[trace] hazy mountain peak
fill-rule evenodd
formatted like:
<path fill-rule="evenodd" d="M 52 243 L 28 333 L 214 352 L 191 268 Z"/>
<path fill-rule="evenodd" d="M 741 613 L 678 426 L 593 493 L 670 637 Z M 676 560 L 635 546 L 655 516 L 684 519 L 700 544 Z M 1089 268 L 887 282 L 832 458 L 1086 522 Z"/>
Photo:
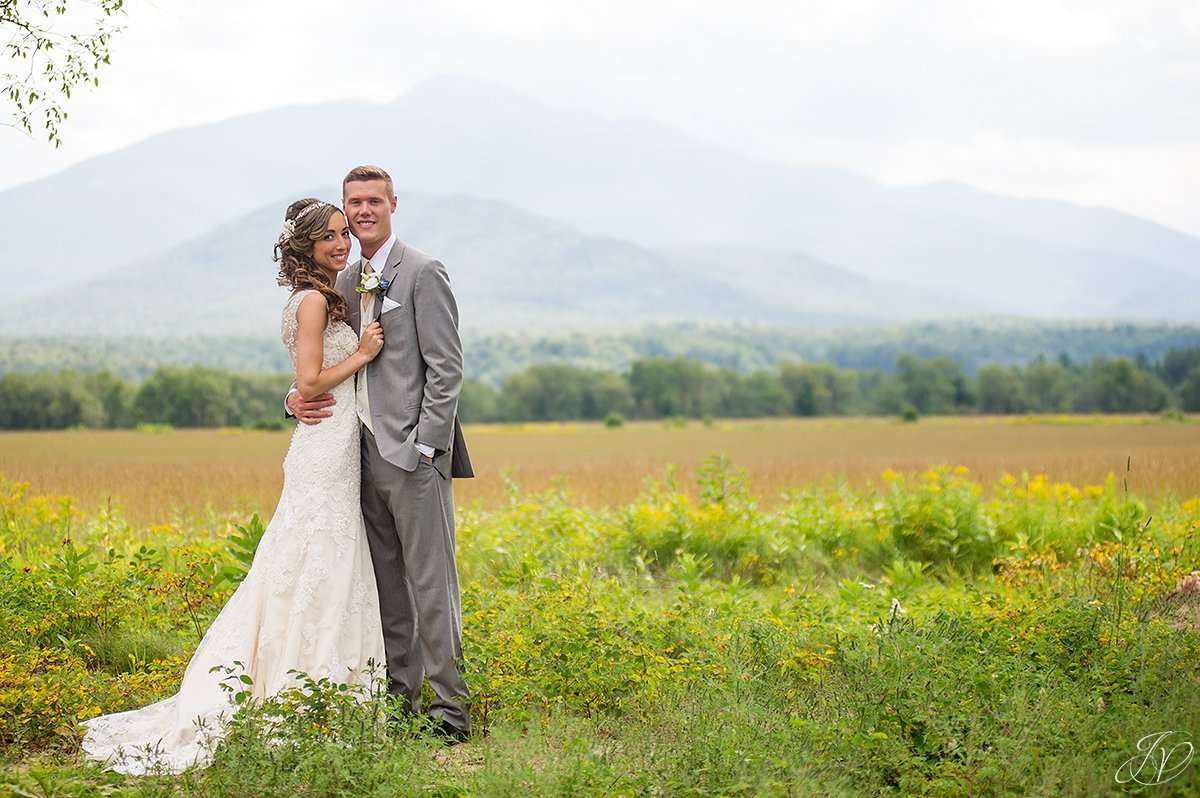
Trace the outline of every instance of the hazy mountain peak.
<path fill-rule="evenodd" d="M 400 192 L 482 198 L 506 203 L 545 220 L 552 218 L 593 243 L 606 237 L 653 254 L 665 248 L 704 245 L 799 253 L 866 280 L 916 292 L 913 296 L 956 296 L 953 306 L 931 299 L 930 315 L 952 315 L 967 306 L 994 313 L 1046 316 L 1120 315 L 1192 319 L 1200 317 L 1200 240 L 1117 212 L 1000 196 L 950 182 L 892 190 L 846 170 L 775 165 L 703 142 L 659 122 L 634 118 L 613 121 L 585 111 L 563 110 L 486 81 L 450 75 L 425 81 L 386 105 L 350 101 L 276 109 L 160 135 L 0 195 L 0 211 L 9 227 L 25 234 L 0 239 L 0 302 L 36 291 L 23 268 L 40 256 L 45 241 L 68 239 L 77 250 L 70 272 L 81 280 L 161 253 L 218 225 L 235 222 L 280 197 L 297 197 L 308 186 L 334 184 L 356 163 L 377 163 L 391 171 Z M 531 260 L 555 252 L 562 270 L 583 262 L 570 252 L 529 250 Z M 366 140 L 350 122 L 373 118 L 386 133 Z M 47 206 L 61 207 L 63 196 L 73 199 L 67 218 L 40 212 Z M 545 286 L 512 284 L 505 291 L 532 295 Z M 126 221 L 137 211 L 137 237 L 128 236 Z M 549 246 L 544 235 L 526 246 Z M 663 264 L 661 253 L 645 263 Z"/>

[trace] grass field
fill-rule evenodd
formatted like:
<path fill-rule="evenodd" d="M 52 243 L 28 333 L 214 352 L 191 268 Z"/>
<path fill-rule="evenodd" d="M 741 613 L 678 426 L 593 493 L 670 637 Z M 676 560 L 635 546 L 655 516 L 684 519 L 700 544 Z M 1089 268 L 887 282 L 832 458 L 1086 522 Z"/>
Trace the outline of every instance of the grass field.
<path fill-rule="evenodd" d="M 1200 496 L 1200 423 L 1166 423 L 1154 417 L 973 418 L 927 418 L 913 425 L 889 419 L 773 420 L 684 424 L 636 423 L 613 431 L 594 424 L 554 424 L 468 427 L 466 433 L 479 478 L 455 483 L 456 503 L 464 507 L 494 508 L 506 500 L 505 473 L 527 492 L 541 492 L 554 485 L 569 491 L 578 502 L 592 507 L 625 505 L 641 492 L 647 475 L 659 476 L 670 463 L 687 476 L 712 452 L 722 452 L 747 471 L 755 492 L 769 502 L 800 485 L 840 479 L 853 488 L 876 482 L 886 468 L 905 473 L 941 464 L 966 466 L 983 484 L 993 484 L 1004 474 L 1043 474 L 1052 481 L 1102 485 L 1110 473 L 1139 495 L 1154 499 L 1167 492 L 1182 496 Z M 239 430 L 187 430 L 162 433 L 87 431 L 0 433 L 0 474 L 30 483 L 36 493 L 70 495 L 88 512 L 113 501 L 137 524 L 169 520 L 176 513 L 272 512 L 282 483 L 281 464 L 291 433 L 246 432 Z"/>
<path fill-rule="evenodd" d="M 0 434 L 0 750 L 0 795 L 134 798 L 575 796 L 657 798 L 839 796 L 1093 796 L 1135 793 L 1186 798 L 1200 794 L 1200 760 L 1192 761 L 1200 723 L 1200 425 L 1147 418 L 925 419 L 915 425 L 879 420 L 633 425 L 613 431 L 592 426 L 474 427 L 466 431 L 482 476 L 459 484 L 458 564 L 462 582 L 465 673 L 476 733 L 468 744 L 445 751 L 413 729 L 389 729 L 378 722 L 381 706 L 314 683 L 242 710 L 207 767 L 174 776 L 120 777 L 81 757 L 79 720 L 171 696 L 203 631 L 233 590 L 253 547 L 234 534 L 253 510 L 270 510 L 288 435 L 214 431 Z M 679 464 L 678 482 L 662 478 L 667 463 Z M 500 470 L 511 472 L 523 487 L 507 489 Z"/>

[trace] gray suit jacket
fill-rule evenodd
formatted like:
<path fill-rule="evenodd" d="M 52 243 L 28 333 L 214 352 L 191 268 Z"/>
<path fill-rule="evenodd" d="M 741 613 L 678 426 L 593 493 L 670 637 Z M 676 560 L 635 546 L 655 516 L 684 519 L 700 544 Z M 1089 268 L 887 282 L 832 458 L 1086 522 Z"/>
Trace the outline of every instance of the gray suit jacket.
<path fill-rule="evenodd" d="M 413 472 L 421 460 L 415 445 L 417 441 L 435 448 L 434 466 L 443 476 L 470 477 L 473 473 L 457 417 L 457 401 L 462 386 L 463 370 L 462 348 L 458 330 L 458 311 L 445 267 L 438 261 L 397 239 L 381 275 L 390 283 L 385 296 L 399 305 L 384 311 L 382 297 L 376 298 L 375 311 L 384 328 L 384 350 L 366 367 L 373 433 L 382 457 L 400 468 Z M 335 285 L 347 299 L 351 325 L 357 333 L 361 330 L 359 282 L 363 260 L 343 270 Z"/>

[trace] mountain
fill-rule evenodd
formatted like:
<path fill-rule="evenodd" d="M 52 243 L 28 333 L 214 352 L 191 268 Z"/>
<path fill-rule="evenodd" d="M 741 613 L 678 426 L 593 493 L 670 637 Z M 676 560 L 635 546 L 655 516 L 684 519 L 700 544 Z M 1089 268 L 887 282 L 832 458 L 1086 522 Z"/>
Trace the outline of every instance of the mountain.
<path fill-rule="evenodd" d="M 585 235 L 564 224 L 547 220 L 498 202 L 466 197 L 438 197 L 406 193 L 400 195 L 397 215 L 405 221 L 407 243 L 435 254 L 447 264 L 459 303 L 464 335 L 511 330 L 554 332 L 566 327 L 598 329 L 649 323 L 750 320 L 794 326 L 810 326 L 917 318 L 945 296 L 867 278 L 803 256 L 725 247 L 659 251 L 616 239 Z M 65 290 L 58 287 L 0 305 L 0 335 L 23 337 L 54 335 L 90 336 L 276 335 L 285 291 L 276 284 L 271 252 L 286 200 L 280 199 L 156 256 L 95 275 Z M 333 190 L 301 192 L 329 197 Z"/>
<path fill-rule="evenodd" d="M 69 264 L 53 263 L 55 278 L 77 281 L 150 258 L 275 202 L 280 216 L 285 202 L 365 161 L 386 165 L 404 192 L 469 196 L 501 202 L 564 224 L 590 237 L 619 239 L 657 253 L 678 248 L 729 247 L 803 254 L 792 263 L 819 262 L 873 279 L 956 300 L 927 304 L 925 315 L 943 317 L 979 312 L 1048 317 L 1200 318 L 1200 239 L 1115 211 L 993 195 L 953 183 L 892 190 L 846 170 L 781 166 L 700 142 L 674 129 L 643 119 L 608 120 L 585 112 L 554 108 L 485 82 L 450 76 L 425 82 L 388 105 L 345 102 L 279 109 L 161 135 L 0 194 L 0 214 L 19 235 L 0 240 L 0 302 L 40 292 L 47 241 L 72 253 Z M 381 134 L 366 139 L 353 121 L 364 119 Z M 400 216 L 396 228 L 411 240 L 410 222 Z M 508 286 L 518 294 L 532 286 Z"/>

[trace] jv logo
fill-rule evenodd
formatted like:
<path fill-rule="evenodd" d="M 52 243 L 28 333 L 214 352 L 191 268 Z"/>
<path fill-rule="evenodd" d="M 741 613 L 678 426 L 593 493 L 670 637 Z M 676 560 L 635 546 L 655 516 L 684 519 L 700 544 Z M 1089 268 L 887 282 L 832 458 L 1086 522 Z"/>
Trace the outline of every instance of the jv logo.
<path fill-rule="evenodd" d="M 1144 786 L 1151 786 L 1164 783 L 1175 777 L 1190 764 L 1195 749 L 1186 732 L 1178 731 L 1167 731 L 1146 735 L 1137 742 L 1138 753 L 1120 765 L 1114 778 L 1119 785 L 1132 783 Z"/>

